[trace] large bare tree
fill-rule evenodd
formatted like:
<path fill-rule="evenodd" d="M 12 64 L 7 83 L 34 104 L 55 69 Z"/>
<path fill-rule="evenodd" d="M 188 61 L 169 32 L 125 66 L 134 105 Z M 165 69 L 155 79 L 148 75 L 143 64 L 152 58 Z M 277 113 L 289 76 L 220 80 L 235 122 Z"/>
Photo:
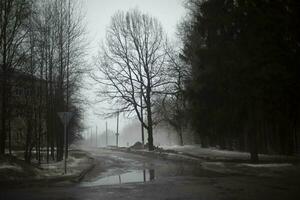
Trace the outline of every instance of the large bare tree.
<path fill-rule="evenodd" d="M 108 100 L 113 103 L 114 107 L 113 113 L 122 112 L 135 113 L 142 125 L 148 131 L 148 138 L 149 150 L 154 150 L 153 141 L 153 106 L 158 98 L 157 95 L 162 94 L 168 82 L 166 74 L 166 54 L 165 50 L 166 38 L 162 26 L 156 18 L 154 18 L 135 9 L 127 12 L 118 11 L 112 18 L 110 26 L 108 28 L 105 41 L 97 59 L 97 68 L 101 73 L 95 71 L 93 78 L 101 84 L 103 88 L 99 91 L 99 95 L 106 97 L 104 100 Z M 142 118 L 145 112 L 146 119 Z"/>

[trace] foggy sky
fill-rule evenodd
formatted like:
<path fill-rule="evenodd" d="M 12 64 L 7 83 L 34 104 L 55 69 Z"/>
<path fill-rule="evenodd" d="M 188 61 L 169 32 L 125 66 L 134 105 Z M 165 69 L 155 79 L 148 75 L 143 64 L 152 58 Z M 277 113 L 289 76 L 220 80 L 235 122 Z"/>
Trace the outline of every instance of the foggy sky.
<path fill-rule="evenodd" d="M 143 12 L 157 18 L 161 22 L 164 29 L 170 39 L 176 39 L 175 35 L 177 23 L 185 16 L 185 10 L 183 6 L 183 0 L 84 0 L 83 7 L 83 11 L 86 15 L 85 19 L 87 35 L 87 39 L 89 40 L 88 55 L 88 59 L 91 65 L 93 65 L 92 58 L 96 55 L 99 48 L 99 44 L 105 39 L 106 27 L 109 26 L 111 17 L 116 11 L 121 10 L 127 11 L 131 9 L 138 8 Z M 98 130 L 101 131 L 105 129 L 105 121 L 96 115 L 95 114 L 101 107 L 109 105 L 97 105 L 94 104 L 88 108 L 84 115 L 86 126 L 98 126 Z M 95 95 L 92 89 L 93 87 L 89 80 L 86 80 L 88 90 L 84 90 L 83 94 L 88 100 L 93 101 L 95 100 Z M 125 119 L 124 117 L 120 117 L 120 129 L 122 129 L 130 120 Z M 115 118 L 108 121 L 110 129 L 115 129 Z"/>

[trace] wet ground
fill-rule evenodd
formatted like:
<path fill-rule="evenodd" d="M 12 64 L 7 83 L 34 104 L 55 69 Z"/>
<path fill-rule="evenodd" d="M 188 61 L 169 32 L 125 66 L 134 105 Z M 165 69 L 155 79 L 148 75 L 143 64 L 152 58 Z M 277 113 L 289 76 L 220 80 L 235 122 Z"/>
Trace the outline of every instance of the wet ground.
<path fill-rule="evenodd" d="M 124 173 L 121 173 L 121 174 L 104 177 L 98 179 L 93 181 L 82 182 L 80 185 L 80 186 L 85 187 L 97 186 L 106 185 L 115 185 L 129 183 L 144 183 L 149 181 L 153 181 L 155 178 L 155 170 L 153 169 L 146 169 L 142 170 L 135 170 Z"/>
<path fill-rule="evenodd" d="M 295 199 L 300 199 L 300 177 L 295 175 L 270 177 L 253 176 L 229 173 L 225 171 L 219 172 L 208 170 L 199 165 L 189 163 L 169 161 L 151 158 L 133 154 L 100 149 L 90 149 L 91 154 L 96 160 L 96 165 L 94 169 L 90 171 L 80 183 L 60 183 L 52 185 L 34 186 L 19 188 L 0 188 L 0 199 L 8 200 L 19 199 L 25 200 L 38 199 L 78 200 L 99 199 L 107 200 L 114 199 L 140 199 L 188 200 L 209 199 Z"/>

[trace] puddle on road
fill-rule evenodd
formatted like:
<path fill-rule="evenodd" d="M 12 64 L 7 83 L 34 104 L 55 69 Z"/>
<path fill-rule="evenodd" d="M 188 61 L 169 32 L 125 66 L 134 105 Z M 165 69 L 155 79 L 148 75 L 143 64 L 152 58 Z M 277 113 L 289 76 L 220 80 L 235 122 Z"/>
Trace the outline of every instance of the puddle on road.
<path fill-rule="evenodd" d="M 151 181 L 155 179 L 155 171 L 154 169 L 151 169 L 147 170 L 136 170 L 125 173 L 118 175 L 103 177 L 97 180 L 90 182 L 82 182 L 80 185 L 80 186 L 85 187 L 97 186 L 106 185 L 117 185 L 127 183 L 139 183 Z"/>

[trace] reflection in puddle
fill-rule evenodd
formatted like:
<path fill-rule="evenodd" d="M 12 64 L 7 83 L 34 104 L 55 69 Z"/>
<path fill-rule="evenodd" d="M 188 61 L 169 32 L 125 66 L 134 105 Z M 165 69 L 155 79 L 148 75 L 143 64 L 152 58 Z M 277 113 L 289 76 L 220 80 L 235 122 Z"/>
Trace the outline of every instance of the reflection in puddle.
<path fill-rule="evenodd" d="M 128 183 L 137 183 L 151 181 L 155 179 L 155 173 L 154 169 L 149 169 L 151 170 L 137 170 L 128 172 L 123 174 L 105 177 L 104 177 L 92 182 L 83 182 L 79 185 L 81 186 L 86 187 L 94 186 L 107 185 L 114 185 Z"/>

